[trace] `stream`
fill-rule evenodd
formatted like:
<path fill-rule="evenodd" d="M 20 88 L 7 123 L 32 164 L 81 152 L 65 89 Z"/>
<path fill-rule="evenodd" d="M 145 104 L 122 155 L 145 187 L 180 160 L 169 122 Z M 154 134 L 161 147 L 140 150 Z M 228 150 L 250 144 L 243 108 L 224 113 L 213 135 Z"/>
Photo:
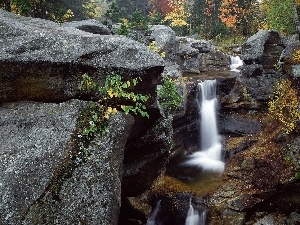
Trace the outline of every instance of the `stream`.
<path fill-rule="evenodd" d="M 217 117 L 218 103 L 218 98 L 216 91 L 217 81 L 213 77 L 231 77 L 238 76 L 240 71 L 239 68 L 242 64 L 242 62 L 237 55 L 237 57 L 231 57 L 231 63 L 230 70 L 221 72 L 212 71 L 204 74 L 192 76 L 193 78 L 198 80 L 198 76 L 201 77 L 201 81 L 199 80 L 197 87 L 197 95 L 196 99 L 199 119 L 198 130 L 199 131 L 198 138 L 198 148 L 195 152 L 189 153 L 183 152 L 172 157 L 167 165 L 165 178 L 170 180 L 175 183 L 179 184 L 186 188 L 196 196 L 190 198 L 188 208 L 185 217 L 185 225 L 205 225 L 208 209 L 204 204 L 197 204 L 193 203 L 194 197 L 198 198 L 214 191 L 222 184 L 221 175 L 224 170 L 225 164 L 222 158 L 222 146 L 221 137 L 218 131 L 218 121 Z M 159 218 L 160 213 L 160 208 L 164 208 L 161 204 L 161 200 L 158 200 L 156 206 L 153 210 L 148 219 L 146 225 L 165 225 Z M 181 223 L 175 224 L 173 225 L 181 225 Z M 165 184 L 165 186 L 169 186 L 169 184 Z"/>

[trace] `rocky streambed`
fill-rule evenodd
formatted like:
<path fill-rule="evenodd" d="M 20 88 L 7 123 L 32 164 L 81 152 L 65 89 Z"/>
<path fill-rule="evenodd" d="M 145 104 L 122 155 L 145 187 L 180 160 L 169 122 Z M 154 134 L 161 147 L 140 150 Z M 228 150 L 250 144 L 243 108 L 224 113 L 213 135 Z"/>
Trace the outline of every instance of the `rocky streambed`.
<path fill-rule="evenodd" d="M 83 21 L 61 26 L 45 20 L 22 17 L 0 10 L 0 45 L 2 50 L 0 54 L 0 161 L 0 224 L 10 225 L 33 224 L 98 224 L 105 225 L 146 224 L 148 217 L 159 202 L 162 210 L 157 218 L 165 225 L 184 224 L 191 204 L 206 215 L 206 224 L 299 224 L 299 180 L 295 174 L 299 169 L 299 130 L 287 135 L 282 132 L 280 125 L 269 119 L 267 102 L 273 93 L 273 86 L 280 77 L 290 79 L 299 92 L 299 77 L 290 58 L 299 44 L 297 40 L 282 38 L 277 31 L 260 31 L 243 44 L 241 55 L 244 65 L 240 73 L 234 74 L 228 73 L 230 56 L 220 50 L 209 41 L 177 36 L 171 28 L 159 25 L 151 27 L 151 35 L 144 38 L 147 43 L 154 41 L 166 54 L 165 60 L 144 45 L 126 37 L 114 35 L 96 21 Z M 142 78 L 133 91 L 151 96 L 146 105 L 150 120 L 134 115 L 125 115 L 121 110 L 108 121 L 108 132 L 104 135 L 97 135 L 87 148 L 88 154 L 81 156 L 84 152 L 78 150 L 78 126 L 83 120 L 87 107 L 95 96 L 83 95 L 78 87 L 85 72 L 102 85 L 108 73 L 118 73 L 123 79 Z M 222 152 L 225 163 L 225 172 L 217 175 L 206 174 L 194 168 L 180 168 L 180 158 L 198 150 L 199 115 L 195 102 L 197 82 L 203 79 L 217 79 L 218 111 L 219 132 L 222 138 Z M 184 97 L 182 108 L 169 116 L 163 112 L 157 103 L 156 89 L 165 75 L 183 81 L 178 90 Z M 278 62 L 284 66 L 280 72 L 273 65 Z M 98 26 L 97 32 L 90 32 Z M 217 76 L 208 71 L 216 71 Z"/>

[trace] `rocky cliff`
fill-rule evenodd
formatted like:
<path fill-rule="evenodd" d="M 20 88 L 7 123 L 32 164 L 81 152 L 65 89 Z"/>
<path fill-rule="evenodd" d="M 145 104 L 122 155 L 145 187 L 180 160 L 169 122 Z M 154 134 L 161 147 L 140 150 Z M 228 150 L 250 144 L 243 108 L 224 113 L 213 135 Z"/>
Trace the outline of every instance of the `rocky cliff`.
<path fill-rule="evenodd" d="M 10 225 L 29 224 L 117 224 L 121 202 L 121 181 L 125 173 L 127 186 L 143 184 L 140 191 L 147 188 L 164 167 L 164 162 L 153 167 L 150 159 L 155 160 L 164 154 L 163 160 L 167 157 L 170 146 L 170 137 L 172 129 L 169 121 L 162 116 L 156 105 L 156 87 L 158 78 L 164 67 L 162 59 L 145 46 L 125 37 L 99 34 L 96 22 L 92 21 L 62 26 L 46 20 L 22 17 L 0 10 L 0 104 L 0 157 L 1 161 L 0 174 L 0 224 Z M 80 124 L 85 121 L 89 122 L 88 118 L 84 118 L 89 104 L 88 100 L 93 99 L 93 96 L 82 95 L 78 87 L 84 73 L 88 73 L 101 87 L 108 73 L 118 73 L 125 81 L 137 77 L 142 79 L 133 91 L 151 96 L 146 105 L 150 118 L 146 119 L 138 116 L 130 116 L 120 112 L 110 117 L 106 133 L 96 135 L 83 149 L 80 137 Z M 140 155 L 135 156 L 131 151 L 138 151 L 139 145 L 151 151 L 143 155 L 144 160 L 149 153 L 154 156 L 148 158 L 148 164 L 138 164 Z M 136 171 L 147 171 L 151 165 L 152 174 L 147 177 L 147 181 L 136 179 Z M 161 135 L 157 130 L 165 130 L 165 135 Z M 125 157 L 126 167 L 122 166 Z M 130 179 L 131 174 L 135 179 Z"/>

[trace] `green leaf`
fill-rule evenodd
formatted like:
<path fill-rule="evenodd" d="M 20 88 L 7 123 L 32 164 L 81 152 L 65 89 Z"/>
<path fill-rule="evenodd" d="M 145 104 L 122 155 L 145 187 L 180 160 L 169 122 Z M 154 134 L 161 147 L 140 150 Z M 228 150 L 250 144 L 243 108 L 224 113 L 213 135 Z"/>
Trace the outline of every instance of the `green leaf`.
<path fill-rule="evenodd" d="M 296 172 L 295 174 L 295 178 L 298 179 L 300 179 L 300 172 Z"/>

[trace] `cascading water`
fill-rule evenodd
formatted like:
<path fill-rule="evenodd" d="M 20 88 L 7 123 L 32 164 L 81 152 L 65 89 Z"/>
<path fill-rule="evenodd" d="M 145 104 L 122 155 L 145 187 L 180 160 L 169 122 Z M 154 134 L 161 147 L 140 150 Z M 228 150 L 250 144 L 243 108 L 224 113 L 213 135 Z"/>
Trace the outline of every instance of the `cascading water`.
<path fill-rule="evenodd" d="M 192 165 L 201 167 L 205 171 L 219 172 L 223 172 L 224 168 L 224 163 L 221 159 L 221 147 L 220 137 L 218 133 L 217 124 L 217 118 L 216 113 L 217 107 L 216 84 L 216 80 L 206 80 L 198 84 L 198 95 L 201 94 L 200 98 L 197 99 L 198 106 L 198 110 L 200 113 L 200 134 L 201 150 L 191 155 L 189 160 L 185 163 L 188 165 Z"/>
<path fill-rule="evenodd" d="M 206 221 L 207 212 L 207 208 L 203 208 L 203 209 L 200 213 L 199 210 L 194 208 L 190 199 L 190 203 L 188 212 L 187 217 L 185 223 L 185 225 L 205 225 Z"/>
<path fill-rule="evenodd" d="M 159 200 L 156 205 L 154 209 L 151 214 L 147 220 L 147 221 L 146 225 L 156 225 L 156 222 L 155 222 L 157 215 L 158 214 L 161 202 L 161 200 Z"/>
<path fill-rule="evenodd" d="M 243 66 L 243 60 L 241 60 L 239 56 L 230 56 L 230 60 L 231 62 L 230 67 L 230 71 L 236 72 L 240 72 L 240 70 L 238 68 L 242 66 Z"/>

